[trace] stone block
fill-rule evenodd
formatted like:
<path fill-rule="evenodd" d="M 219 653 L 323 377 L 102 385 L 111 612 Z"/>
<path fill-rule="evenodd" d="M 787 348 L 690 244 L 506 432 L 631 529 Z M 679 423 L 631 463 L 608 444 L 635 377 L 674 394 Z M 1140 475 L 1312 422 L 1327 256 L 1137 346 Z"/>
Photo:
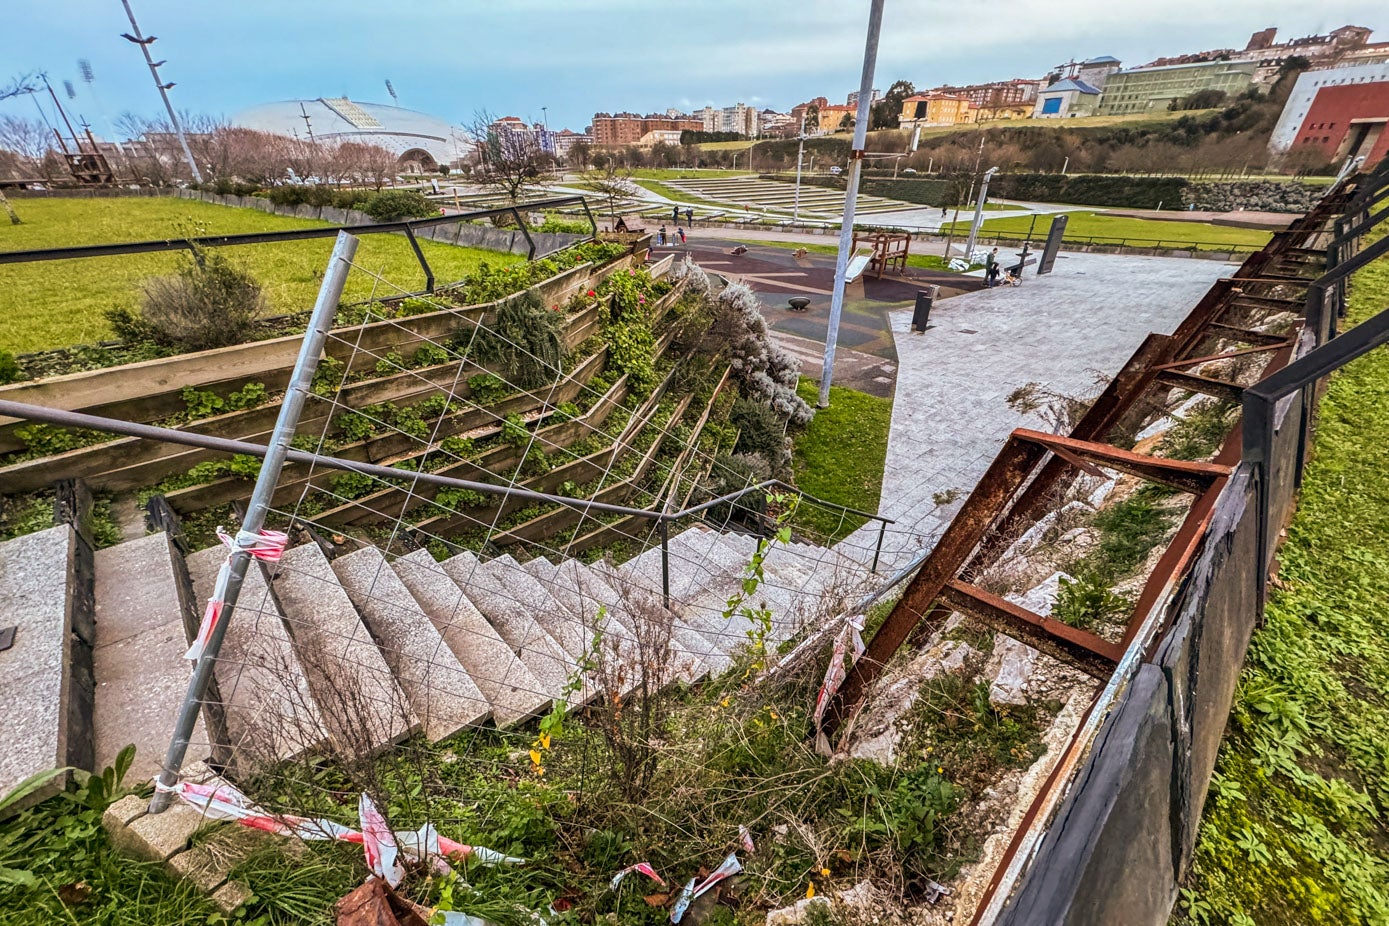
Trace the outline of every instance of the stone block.
<path fill-rule="evenodd" d="M 212 893 L 225 883 L 229 872 L 228 868 L 204 846 L 196 846 L 174 855 L 165 862 L 166 871 L 174 878 L 190 881 L 205 893 Z"/>
<path fill-rule="evenodd" d="M 431 741 L 438 741 L 486 719 L 491 706 L 432 623 L 377 548 L 369 546 L 333 561 L 331 566 L 380 645 L 382 653 Z"/>
<path fill-rule="evenodd" d="M 133 794 L 124 797 L 108 806 L 103 814 L 103 827 L 110 833 L 114 830 L 124 827 L 147 812 L 149 800 Z"/>
<path fill-rule="evenodd" d="M 382 748 L 407 738 L 420 726 L 386 662 L 322 551 L 313 542 L 289 549 L 274 567 L 274 588 L 283 610 L 292 641 L 326 725 L 339 744 L 353 751 Z"/>
<path fill-rule="evenodd" d="M 229 915 L 251 899 L 253 895 L 251 891 L 245 884 L 235 881 L 228 881 L 212 895 L 212 900 L 224 914 Z"/>
<path fill-rule="evenodd" d="M 500 727 L 507 727 L 544 711 L 551 702 L 540 683 L 444 569 L 427 551 L 420 550 L 395 560 L 391 566 L 491 705 L 494 722 Z"/>
<path fill-rule="evenodd" d="M 201 812 L 186 804 L 174 802 L 163 813 L 142 815 L 121 828 L 109 831 L 113 846 L 125 854 L 148 861 L 163 862 L 186 848 L 192 836 L 205 821 Z"/>

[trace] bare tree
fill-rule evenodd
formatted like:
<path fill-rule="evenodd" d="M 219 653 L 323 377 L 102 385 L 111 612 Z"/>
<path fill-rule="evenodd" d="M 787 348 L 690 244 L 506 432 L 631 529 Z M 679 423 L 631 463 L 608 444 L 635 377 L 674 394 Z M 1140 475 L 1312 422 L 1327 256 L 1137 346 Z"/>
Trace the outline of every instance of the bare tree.
<path fill-rule="evenodd" d="M 601 152 L 594 155 L 592 168 L 584 173 L 584 178 L 588 185 L 606 201 L 610 216 L 616 219 L 616 205 L 619 200 L 634 194 L 635 189 L 631 179 L 632 171 L 623 164 L 610 152 Z"/>
<path fill-rule="evenodd" d="M 504 193 L 511 202 L 516 202 L 526 187 L 536 182 L 542 173 L 554 164 L 553 157 L 541 149 L 533 134 L 522 125 L 512 126 L 484 110 L 478 110 L 466 132 L 474 147 L 474 163 L 472 175 L 478 182 Z"/>
<path fill-rule="evenodd" d="M 23 162 L 25 166 L 36 172 L 40 170 L 46 155 L 53 149 L 53 135 L 41 120 L 3 114 L 0 118 L 0 148 L 11 153 Z"/>

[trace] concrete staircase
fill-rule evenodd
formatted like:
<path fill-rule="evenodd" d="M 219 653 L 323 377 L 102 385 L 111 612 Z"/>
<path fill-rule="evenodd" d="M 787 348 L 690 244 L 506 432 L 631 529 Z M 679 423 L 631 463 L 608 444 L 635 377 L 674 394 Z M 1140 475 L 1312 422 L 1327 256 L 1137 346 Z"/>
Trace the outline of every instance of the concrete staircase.
<path fill-rule="evenodd" d="M 509 728 L 545 712 L 556 697 L 579 708 L 600 692 L 600 679 L 578 668 L 597 654 L 625 694 L 638 681 L 633 667 L 651 645 L 670 640 L 663 684 L 696 681 L 725 670 L 747 639 L 748 619 L 722 616 L 756 549 L 756 538 L 694 526 L 670 538 L 671 608 L 662 604 L 661 552 L 658 546 L 619 566 L 503 556 L 484 561 L 467 552 L 438 563 L 424 550 L 391 560 L 371 546 L 331 558 L 314 542 L 293 547 L 272 567 L 254 561 L 231 621 L 187 761 L 191 770 L 210 764 L 234 774 L 335 747 L 358 754 L 376 752 L 419 732 L 434 742 L 485 722 Z M 0 794 L 35 772 L 67 764 L 101 769 L 128 743 L 137 746 L 132 781 L 157 773 L 191 672 L 184 653 L 227 551 L 220 546 L 184 555 L 162 531 L 97 552 L 92 569 L 82 566 L 91 549 L 70 526 L 60 526 L 0 544 L 0 630 L 17 623 L 13 645 L 0 652 L 0 691 L 12 709 L 10 748 L 0 760 Z M 824 547 L 773 544 L 764 561 L 765 578 L 748 603 L 773 612 L 769 647 L 843 612 L 871 581 L 867 568 Z"/>

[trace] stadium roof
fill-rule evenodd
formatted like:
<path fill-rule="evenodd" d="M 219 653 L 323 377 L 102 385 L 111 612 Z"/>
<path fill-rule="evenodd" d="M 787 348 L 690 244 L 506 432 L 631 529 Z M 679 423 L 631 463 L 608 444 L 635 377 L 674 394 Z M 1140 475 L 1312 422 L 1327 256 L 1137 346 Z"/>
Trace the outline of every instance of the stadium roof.
<path fill-rule="evenodd" d="M 281 101 L 254 106 L 235 115 L 232 120 L 234 125 L 261 131 L 328 142 L 357 142 L 379 145 L 400 156 L 417 149 L 425 151 L 439 164 L 451 164 L 465 156 L 469 148 L 464 130 L 431 115 L 395 106 L 353 101 L 344 97 Z"/>

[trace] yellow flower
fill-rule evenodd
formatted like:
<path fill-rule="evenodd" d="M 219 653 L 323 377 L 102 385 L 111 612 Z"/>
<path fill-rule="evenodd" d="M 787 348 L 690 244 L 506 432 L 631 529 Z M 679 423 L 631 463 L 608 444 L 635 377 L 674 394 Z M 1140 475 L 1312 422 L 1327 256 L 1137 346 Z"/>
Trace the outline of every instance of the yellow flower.
<path fill-rule="evenodd" d="M 775 720 L 779 719 L 774 709 L 769 708 L 769 714 L 771 719 Z"/>
<path fill-rule="evenodd" d="M 830 874 L 830 870 L 827 868 L 822 868 L 820 873 L 825 877 L 828 877 Z"/>
<path fill-rule="evenodd" d="M 808 886 L 806 893 L 806 898 L 813 898 L 816 893 L 815 887 L 812 881 Z"/>
<path fill-rule="evenodd" d="M 539 737 L 539 743 L 541 748 L 545 749 L 549 749 L 551 745 L 551 737 L 549 733 L 541 733 Z"/>
<path fill-rule="evenodd" d="M 541 764 L 542 756 L 540 752 L 536 749 L 532 748 L 529 752 L 529 756 L 534 766 L 538 768 Z"/>
<path fill-rule="evenodd" d="M 943 766 L 938 766 L 938 774 L 943 774 L 944 771 Z"/>

